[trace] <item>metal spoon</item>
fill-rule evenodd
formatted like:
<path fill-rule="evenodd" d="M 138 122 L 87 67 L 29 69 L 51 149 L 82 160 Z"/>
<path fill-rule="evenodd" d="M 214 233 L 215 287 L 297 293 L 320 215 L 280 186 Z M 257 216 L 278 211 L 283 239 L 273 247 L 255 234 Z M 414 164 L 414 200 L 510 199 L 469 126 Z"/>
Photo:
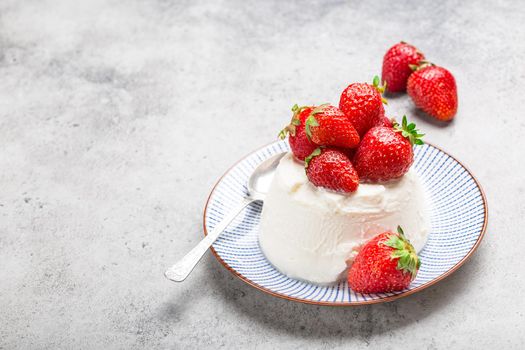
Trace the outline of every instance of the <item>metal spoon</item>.
<path fill-rule="evenodd" d="M 263 201 L 269 189 L 276 168 L 279 162 L 286 153 L 281 153 L 271 157 L 263 162 L 257 167 L 249 178 L 247 187 L 248 191 L 248 196 L 244 198 L 237 208 L 229 213 L 221 222 L 217 224 L 215 228 L 204 237 L 197 246 L 196 246 L 179 261 L 165 272 L 166 278 L 176 282 L 180 282 L 184 281 L 206 252 L 237 215 L 248 205 L 253 202 L 258 200 Z"/>

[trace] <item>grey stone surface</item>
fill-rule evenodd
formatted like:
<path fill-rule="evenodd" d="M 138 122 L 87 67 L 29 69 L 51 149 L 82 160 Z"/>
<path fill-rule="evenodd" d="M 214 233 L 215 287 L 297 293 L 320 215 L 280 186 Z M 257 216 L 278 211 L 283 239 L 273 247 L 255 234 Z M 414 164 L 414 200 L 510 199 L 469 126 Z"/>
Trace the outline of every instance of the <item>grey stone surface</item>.
<path fill-rule="evenodd" d="M 6 1 L 0 1 L 0 349 L 207 348 L 281 348 L 482 349 L 497 346 L 504 349 L 524 349 L 525 339 L 523 259 L 525 122 L 523 108 L 525 89 L 525 5 L 521 2 L 425 2 L 263 1 Z M 390 99 L 388 115 L 409 114 L 428 135 L 426 139 L 452 153 L 474 172 L 486 190 L 490 208 L 489 228 L 485 240 L 471 260 L 451 277 L 420 293 L 392 303 L 356 308 L 333 308 L 304 305 L 270 297 L 234 278 L 209 253 L 185 283 L 176 285 L 164 279 L 163 270 L 197 243 L 201 236 L 202 209 L 212 184 L 229 166 L 245 154 L 274 139 L 277 131 L 287 121 L 292 103 L 337 102 L 340 91 L 351 81 L 368 81 L 380 70 L 382 55 L 389 46 L 402 39 L 414 43 L 433 60 L 454 72 L 459 86 L 460 108 L 456 120 L 445 126 L 414 110 L 406 95 Z"/>

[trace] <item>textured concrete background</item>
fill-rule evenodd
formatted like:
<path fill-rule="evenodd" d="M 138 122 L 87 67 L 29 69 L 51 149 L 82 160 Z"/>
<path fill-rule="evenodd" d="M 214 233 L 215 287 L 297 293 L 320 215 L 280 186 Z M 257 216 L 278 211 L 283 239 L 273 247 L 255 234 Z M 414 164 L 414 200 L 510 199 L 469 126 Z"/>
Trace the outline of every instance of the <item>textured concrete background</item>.
<path fill-rule="evenodd" d="M 245 1 L 5 1 L 0 1 L 0 348 L 76 349 L 131 348 L 291 348 L 476 349 L 498 346 L 505 349 L 524 349 L 525 341 L 523 258 L 525 122 L 523 108 L 525 89 L 525 4 L 518 2 L 495 1 L 490 5 L 463 1 L 426 3 L 315 1 L 309 4 L 292 1 L 249 2 Z M 288 120 L 292 103 L 337 102 L 340 91 L 351 81 L 368 81 L 379 72 L 384 51 L 399 39 L 414 43 L 435 62 L 447 67 L 456 75 L 461 103 L 457 119 L 446 127 L 415 111 L 406 96 L 392 98 L 386 112 L 395 117 L 407 112 L 428 135 L 426 139 L 446 149 L 472 169 L 486 190 L 491 211 L 487 236 L 472 259 L 450 278 L 420 293 L 392 303 L 356 308 L 333 308 L 304 305 L 269 297 L 236 279 L 208 254 L 188 280 L 178 285 L 164 279 L 162 271 L 196 244 L 201 237 L 201 214 L 208 192 L 218 177 L 241 156 L 274 139 L 278 130 Z"/>

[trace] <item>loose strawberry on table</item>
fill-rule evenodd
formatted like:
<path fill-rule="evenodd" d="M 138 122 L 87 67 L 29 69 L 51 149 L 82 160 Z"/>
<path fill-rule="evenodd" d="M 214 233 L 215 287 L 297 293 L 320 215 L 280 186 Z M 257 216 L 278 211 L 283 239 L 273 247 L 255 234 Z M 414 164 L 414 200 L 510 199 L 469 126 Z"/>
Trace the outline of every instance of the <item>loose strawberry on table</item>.
<path fill-rule="evenodd" d="M 405 236 L 403 230 L 398 225 L 398 233 L 388 232 L 381 233 L 373 238 L 364 245 L 356 257 L 348 273 L 348 281 L 350 288 L 359 293 L 383 293 L 403 290 L 407 288 L 416 276 L 420 266 L 420 261 L 414 248 Z"/>
<path fill-rule="evenodd" d="M 382 72 L 382 80 L 386 85 L 387 92 L 401 92 L 406 91 L 407 85 L 407 81 L 412 72 L 410 65 L 417 65 L 421 61 L 425 59 L 425 56 L 414 46 L 402 41 L 389 49 L 386 53 L 383 59 Z"/>
<path fill-rule="evenodd" d="M 410 75 L 407 85 L 407 91 L 417 107 L 439 120 L 446 121 L 453 119 L 457 111 L 458 104 L 457 89 L 455 80 L 452 74 L 446 69 L 427 62 L 425 62 L 417 66 L 411 66 L 415 71 Z"/>
<path fill-rule="evenodd" d="M 419 145 L 423 144 L 421 137 L 425 135 L 420 133 L 413 122 L 408 124 L 406 116 L 403 116 L 402 125 L 395 123 L 393 127 L 388 127 L 380 126 L 370 129 L 363 138 L 358 148 L 354 158 L 354 165 L 361 180 L 373 182 L 381 182 L 399 178 L 405 174 L 409 169 L 413 162 L 413 145 Z"/>
<path fill-rule="evenodd" d="M 352 124 L 341 110 L 328 104 L 323 104 L 311 110 L 310 114 L 307 118 L 305 124 L 305 129 L 307 137 L 316 144 L 322 146 L 332 146 L 346 148 L 354 148 L 358 146 L 360 139 L 359 135 Z"/>
<path fill-rule="evenodd" d="M 384 90 L 384 86 L 379 86 L 379 77 L 375 76 L 373 84 L 363 83 L 352 83 L 342 92 L 339 104 L 339 108 L 347 117 L 353 125 L 361 137 L 371 128 L 376 125 L 384 114 L 384 110 L 383 103 L 387 102 L 381 95 Z"/>
<path fill-rule="evenodd" d="M 280 131 L 279 138 L 284 139 L 288 133 L 289 135 L 289 142 L 292 152 L 296 158 L 302 161 L 314 151 L 318 146 L 312 142 L 310 140 L 306 134 L 305 129 L 305 122 L 314 108 L 305 106 L 299 107 L 296 103 L 292 108 L 293 115 L 290 124 Z"/>
<path fill-rule="evenodd" d="M 306 174 L 311 183 L 316 186 L 326 188 L 335 191 L 345 193 L 353 192 L 357 190 L 359 183 L 359 178 L 349 158 L 340 150 L 328 148 L 317 148 L 305 160 Z"/>

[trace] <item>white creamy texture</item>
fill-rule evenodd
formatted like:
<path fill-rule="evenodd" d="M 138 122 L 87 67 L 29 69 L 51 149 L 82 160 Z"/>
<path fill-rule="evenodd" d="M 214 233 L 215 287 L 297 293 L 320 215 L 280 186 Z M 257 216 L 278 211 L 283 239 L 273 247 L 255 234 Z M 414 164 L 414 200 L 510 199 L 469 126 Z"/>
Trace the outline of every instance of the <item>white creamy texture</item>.
<path fill-rule="evenodd" d="M 261 248 L 268 259 L 278 270 L 290 277 L 321 284 L 333 283 L 343 277 L 349 263 L 353 260 L 360 246 L 375 235 L 388 230 L 395 230 L 399 224 L 417 251 L 422 249 L 426 241 L 430 226 L 424 191 L 417 174 L 412 169 L 400 179 L 386 184 L 360 184 L 358 190 L 352 194 L 340 194 L 315 187 L 308 181 L 302 164 L 295 161 L 289 153 L 280 162 L 268 194 L 264 202 L 259 240 Z"/>

